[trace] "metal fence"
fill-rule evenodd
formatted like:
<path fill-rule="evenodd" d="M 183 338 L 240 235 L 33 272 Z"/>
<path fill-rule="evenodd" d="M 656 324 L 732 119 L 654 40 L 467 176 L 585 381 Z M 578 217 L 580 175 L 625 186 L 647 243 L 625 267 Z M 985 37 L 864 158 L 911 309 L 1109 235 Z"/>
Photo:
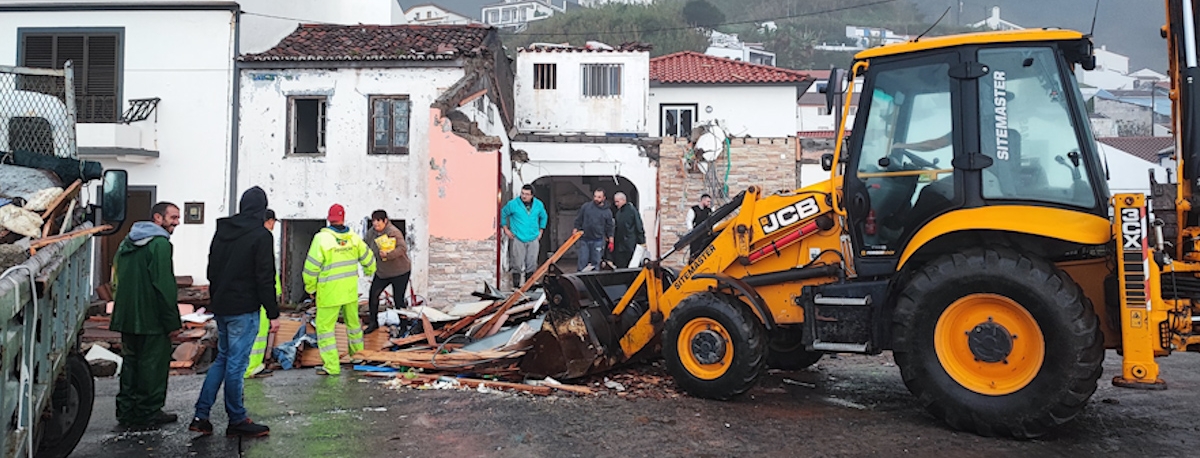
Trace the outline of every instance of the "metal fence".
<path fill-rule="evenodd" d="M 22 67 L 0 66 L 0 154 L 19 151 L 63 157 L 75 157 L 75 142 L 76 104 L 71 63 L 67 62 L 63 70 L 41 69 Z"/>

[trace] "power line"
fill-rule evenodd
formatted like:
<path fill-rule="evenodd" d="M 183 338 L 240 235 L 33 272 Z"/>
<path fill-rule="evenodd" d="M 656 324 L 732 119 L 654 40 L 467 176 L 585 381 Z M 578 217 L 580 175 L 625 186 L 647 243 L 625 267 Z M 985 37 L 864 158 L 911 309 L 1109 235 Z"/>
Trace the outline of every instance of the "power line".
<path fill-rule="evenodd" d="M 777 17 L 726 22 L 706 26 L 710 28 L 717 26 L 751 24 L 814 16 L 876 6 L 893 2 L 897 0 L 879 0 L 872 2 L 794 14 Z M 696 29 L 696 26 L 682 26 L 669 28 L 617 31 L 575 32 L 554 33 L 546 32 L 522 33 L 516 33 L 513 35 L 534 36 L 587 36 L 644 33 L 648 33 Z"/>
<path fill-rule="evenodd" d="M 337 25 L 339 24 L 321 21 L 280 16 L 246 11 L 242 11 L 241 14 L 245 15 L 262 17 L 267 18 L 283 20 L 292 21 L 308 24 Z"/>

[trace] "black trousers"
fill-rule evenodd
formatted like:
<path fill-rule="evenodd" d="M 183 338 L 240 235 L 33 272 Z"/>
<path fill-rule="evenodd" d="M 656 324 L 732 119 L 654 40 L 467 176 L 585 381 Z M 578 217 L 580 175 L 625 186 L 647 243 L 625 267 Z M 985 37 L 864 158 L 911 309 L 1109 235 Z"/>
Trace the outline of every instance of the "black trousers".
<path fill-rule="evenodd" d="M 368 324 L 378 327 L 379 300 L 379 296 L 388 286 L 392 286 L 392 294 L 397 306 L 403 307 L 405 303 L 405 298 L 407 286 L 410 278 L 411 272 L 407 272 L 398 276 L 387 278 L 382 278 L 377 275 L 373 277 L 370 289 L 368 300 L 369 311 Z"/>

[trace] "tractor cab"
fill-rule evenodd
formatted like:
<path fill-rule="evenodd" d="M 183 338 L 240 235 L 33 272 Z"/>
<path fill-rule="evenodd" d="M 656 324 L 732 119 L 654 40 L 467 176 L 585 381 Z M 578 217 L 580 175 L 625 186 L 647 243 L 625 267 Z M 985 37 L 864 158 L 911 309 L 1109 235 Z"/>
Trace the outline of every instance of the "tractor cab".
<path fill-rule="evenodd" d="M 995 207 L 989 217 L 1001 219 L 1023 218 L 1023 209 L 1034 207 L 1089 214 L 1107 219 L 1109 192 L 1082 98 L 1074 80 L 1074 66 L 1092 67 L 1091 42 L 1076 31 L 1031 30 L 931 38 L 867 50 L 857 55 L 853 73 L 864 80 L 853 132 L 840 148 L 843 166 L 833 173 L 844 182 L 842 201 L 860 275 L 886 275 L 894 272 L 915 247 L 913 239 L 926 232 L 919 242 L 931 239 L 927 229 L 944 233 L 960 230 L 952 227 L 938 228 L 939 218 L 959 210 Z M 1108 227 L 1093 224 L 1090 230 L 1103 230 L 1106 240 Z M 989 223 L 989 229 L 1004 229 Z"/>

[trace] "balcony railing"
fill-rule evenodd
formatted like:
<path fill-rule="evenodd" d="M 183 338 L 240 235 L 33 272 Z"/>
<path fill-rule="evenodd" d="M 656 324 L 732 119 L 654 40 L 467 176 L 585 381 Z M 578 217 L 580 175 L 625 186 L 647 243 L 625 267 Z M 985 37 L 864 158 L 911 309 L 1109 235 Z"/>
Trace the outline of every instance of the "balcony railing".
<path fill-rule="evenodd" d="M 117 96 L 83 95 L 76 95 L 76 105 L 78 114 L 77 118 L 77 122 L 82 123 L 115 123 L 121 121 L 121 115 L 119 103 Z"/>

